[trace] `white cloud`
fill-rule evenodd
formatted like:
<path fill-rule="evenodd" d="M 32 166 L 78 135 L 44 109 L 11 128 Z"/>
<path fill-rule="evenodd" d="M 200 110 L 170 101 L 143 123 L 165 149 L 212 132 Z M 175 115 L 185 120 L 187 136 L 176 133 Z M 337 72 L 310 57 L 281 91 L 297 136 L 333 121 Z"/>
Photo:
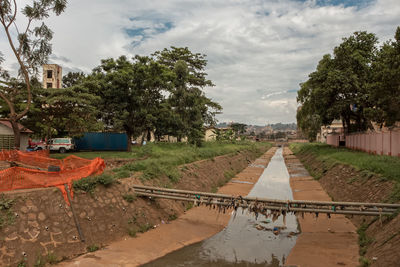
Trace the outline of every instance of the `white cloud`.
<path fill-rule="evenodd" d="M 325 53 L 330 53 L 334 47 L 340 43 L 342 37 L 348 36 L 355 31 L 364 30 L 376 33 L 381 42 L 393 37 L 396 28 L 399 24 L 400 6 L 397 0 L 377 0 L 363 7 L 319 6 L 313 1 L 273 0 L 268 1 L 256 0 L 227 1 L 205 0 L 157 0 L 153 1 L 123 0 L 106 1 L 70 0 L 66 12 L 58 17 L 51 17 L 48 22 L 55 33 L 53 49 L 56 56 L 68 58 L 69 62 L 58 59 L 53 60 L 70 69 L 89 71 L 100 63 L 100 59 L 122 55 L 147 54 L 171 46 L 187 46 L 194 52 L 206 53 L 209 63 L 207 70 L 210 79 L 217 85 L 212 88 L 206 88 L 206 94 L 223 105 L 224 113 L 218 118 L 222 121 L 238 121 L 249 123 L 263 124 L 267 122 L 295 122 L 296 94 L 286 92 L 297 88 L 300 82 L 304 81 Z M 5 40 L 3 34 L 0 38 L 0 49 L 7 56 Z M 145 36 L 129 36 L 127 29 L 138 33 L 143 32 Z"/>

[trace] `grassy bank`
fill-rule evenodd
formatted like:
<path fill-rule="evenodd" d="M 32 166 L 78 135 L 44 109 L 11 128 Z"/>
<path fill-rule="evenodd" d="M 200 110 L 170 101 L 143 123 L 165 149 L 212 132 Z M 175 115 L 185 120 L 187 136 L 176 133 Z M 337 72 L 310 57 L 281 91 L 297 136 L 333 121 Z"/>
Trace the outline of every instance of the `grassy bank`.
<path fill-rule="evenodd" d="M 372 155 L 364 152 L 360 152 L 343 148 L 336 148 L 325 144 L 315 143 L 293 143 L 289 145 L 294 154 L 311 154 L 318 160 L 325 163 L 327 165 L 339 163 L 349 165 L 361 171 L 365 171 L 380 175 L 384 179 L 392 180 L 400 184 L 400 158 L 388 156 Z"/>
<path fill-rule="evenodd" d="M 207 142 L 201 147 L 195 147 L 190 145 L 179 143 L 167 143 L 151 144 L 141 147 L 134 147 L 132 152 L 117 152 L 111 157 L 113 152 L 80 152 L 72 154 L 80 157 L 85 156 L 95 157 L 95 156 L 116 158 L 143 158 L 140 160 L 128 163 L 121 167 L 113 169 L 107 173 L 100 176 L 102 180 L 106 180 L 107 184 L 111 180 L 122 178 L 130 177 L 133 172 L 141 172 L 141 180 L 147 180 L 165 176 L 173 183 L 177 182 L 181 176 L 181 171 L 179 166 L 201 160 L 215 158 L 213 157 L 234 153 L 238 153 L 241 151 L 250 151 L 261 154 L 262 151 L 265 151 L 272 146 L 270 143 L 257 143 L 242 141 L 243 142 L 229 143 Z M 81 184 L 83 188 L 93 188 L 86 183 L 96 182 L 100 179 L 96 177 L 90 177 L 76 182 Z M 75 187 L 80 188 L 78 183 Z"/>

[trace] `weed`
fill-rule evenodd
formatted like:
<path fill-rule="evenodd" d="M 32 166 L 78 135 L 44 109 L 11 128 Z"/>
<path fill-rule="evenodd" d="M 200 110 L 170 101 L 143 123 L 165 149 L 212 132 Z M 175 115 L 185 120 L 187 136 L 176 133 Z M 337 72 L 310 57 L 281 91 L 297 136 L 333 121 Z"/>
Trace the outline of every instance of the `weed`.
<path fill-rule="evenodd" d="M 136 216 L 133 216 L 128 220 L 128 224 L 136 224 L 137 220 L 137 217 Z"/>
<path fill-rule="evenodd" d="M 36 260 L 34 264 L 34 267 L 44 267 L 46 263 L 45 259 L 42 259 L 44 258 L 40 255 L 38 255 Z"/>
<path fill-rule="evenodd" d="M 56 264 L 58 261 L 57 257 L 53 252 L 49 252 L 46 257 L 47 263 L 52 264 Z"/>
<path fill-rule="evenodd" d="M 128 231 L 129 236 L 134 237 L 136 237 L 137 231 L 137 230 L 133 228 L 129 228 Z"/>
<path fill-rule="evenodd" d="M 15 220 L 15 216 L 13 212 L 12 211 L 12 207 L 14 203 L 14 201 L 13 199 L 9 199 L 4 196 L 4 194 L 2 194 L 0 198 L 0 229 L 4 226 L 13 224 Z"/>
<path fill-rule="evenodd" d="M 27 265 L 26 260 L 24 259 L 22 260 L 17 263 L 17 267 L 26 267 Z"/>
<path fill-rule="evenodd" d="M 360 267 L 369 267 L 371 263 L 370 262 L 368 259 L 362 256 L 359 258 Z"/>
<path fill-rule="evenodd" d="M 217 186 L 213 186 L 210 191 L 212 193 L 217 193 L 218 189 L 218 187 Z"/>
<path fill-rule="evenodd" d="M 373 241 L 374 240 L 366 235 L 366 231 L 369 225 L 365 223 L 364 223 L 358 228 L 357 232 L 359 236 L 358 240 L 360 249 L 359 248 L 359 253 L 362 257 L 363 256 L 366 254 L 368 247 Z"/>
<path fill-rule="evenodd" d="M 189 202 L 186 207 L 186 210 L 191 210 L 189 209 L 193 208 L 193 202 Z"/>
<path fill-rule="evenodd" d="M 125 194 L 122 196 L 124 200 L 130 203 L 131 203 L 136 200 L 136 196 L 132 194 Z"/>
<path fill-rule="evenodd" d="M 139 228 L 138 232 L 142 233 L 146 232 L 152 228 L 152 226 L 148 223 L 144 224 L 143 224 L 139 226 Z"/>
<path fill-rule="evenodd" d="M 168 218 L 169 221 L 172 221 L 177 219 L 177 215 L 175 214 L 170 214 Z"/>
<path fill-rule="evenodd" d="M 94 252 L 98 250 L 99 250 L 99 246 L 94 244 L 93 244 L 87 247 L 87 249 L 88 252 Z"/>
<path fill-rule="evenodd" d="M 232 171 L 226 171 L 224 172 L 224 176 L 226 179 L 230 179 L 234 177 L 235 176 L 235 172 L 231 170 Z"/>

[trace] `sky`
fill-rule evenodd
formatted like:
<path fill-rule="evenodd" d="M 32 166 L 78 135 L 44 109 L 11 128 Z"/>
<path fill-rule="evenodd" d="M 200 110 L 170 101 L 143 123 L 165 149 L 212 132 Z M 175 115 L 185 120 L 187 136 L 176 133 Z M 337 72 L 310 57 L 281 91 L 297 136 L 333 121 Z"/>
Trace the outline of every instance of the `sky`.
<path fill-rule="evenodd" d="M 49 63 L 61 64 L 64 74 L 70 71 L 82 71 L 87 73 L 100 64 L 101 59 L 120 56 L 149 55 L 155 51 L 172 46 L 187 47 L 193 52 L 207 55 L 208 64 L 205 71 L 216 86 L 204 89 L 207 96 L 222 105 L 224 112 L 217 117 L 220 122 L 228 122 L 232 121 L 260 125 L 281 122 L 286 123 L 295 122 L 297 105 L 296 98 L 300 83 L 306 81 L 308 74 L 315 70 L 317 64 L 324 54 L 332 53 L 333 48 L 341 43 L 343 37 L 347 37 L 356 31 L 366 31 L 375 33 L 381 43 L 393 38 L 397 26 L 400 26 L 400 0 L 154 0 L 150 1 L 136 0 L 68 0 L 67 10 L 59 16 L 52 16 L 45 21 L 54 32 L 53 43 L 53 52 Z M 5 39 L 5 34 L 1 30 L 0 41 L 0 50 L 6 59 L 4 66 L 13 69 L 16 65 Z M 19 6 L 31 2 L 19 0 Z M 20 18 L 19 23 L 24 24 Z"/>

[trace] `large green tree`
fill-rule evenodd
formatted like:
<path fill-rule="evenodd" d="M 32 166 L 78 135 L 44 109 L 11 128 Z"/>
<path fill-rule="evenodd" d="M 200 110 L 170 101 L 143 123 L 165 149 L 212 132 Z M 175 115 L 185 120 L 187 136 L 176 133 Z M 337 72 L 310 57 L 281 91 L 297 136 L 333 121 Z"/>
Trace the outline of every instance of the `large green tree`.
<path fill-rule="evenodd" d="M 156 123 L 160 104 L 163 98 L 162 92 L 168 87 L 168 72 L 164 66 L 156 62 L 149 57 L 141 56 L 136 56 L 130 61 L 124 55 L 116 59 L 110 59 L 102 60 L 100 66 L 96 68 L 89 79 L 97 82 L 97 87 L 92 91 L 101 98 L 100 111 L 101 109 L 100 117 L 106 126 L 114 130 L 124 130 L 128 136 L 128 149 L 131 150 L 131 138 L 136 138 L 145 131 L 153 130 Z"/>
<path fill-rule="evenodd" d="M 170 69 L 174 75 L 170 85 L 168 102 L 175 114 L 176 121 L 174 122 L 175 126 L 174 134 L 180 140 L 186 136 L 191 144 L 201 145 L 204 136 L 204 126 L 215 125 L 215 116 L 222 109 L 220 105 L 205 96 L 204 88 L 208 86 L 214 86 L 212 82 L 206 78 L 207 74 L 205 70 L 207 63 L 205 55 L 198 53 L 192 53 L 187 47 L 183 48 L 171 47 L 171 49 L 165 49 L 161 51 L 157 51 L 153 55 L 156 61 Z"/>
<path fill-rule="evenodd" d="M 311 140 L 311 135 L 316 134 L 316 129 L 323 125 L 329 125 L 334 119 L 341 119 L 346 133 L 354 131 L 361 131 L 366 129 L 371 126 L 364 111 L 373 105 L 368 96 L 368 89 L 372 80 L 372 70 L 371 66 L 375 59 L 377 39 L 374 34 L 365 32 L 356 32 L 348 38 L 344 38 L 342 43 L 334 49 L 333 58 L 329 55 L 325 55 L 319 63 L 316 71 L 310 74 L 309 78 L 306 82 L 301 84 L 297 99 L 302 106 L 297 117 L 298 119 L 298 124 Z"/>
<path fill-rule="evenodd" d="M 377 55 L 376 59 L 372 65 L 373 79 L 368 91 L 369 101 L 371 102 L 371 106 L 366 111 L 366 112 L 371 120 L 377 123 L 382 127 L 383 126 L 392 127 L 395 123 L 400 121 L 400 27 L 397 27 L 394 40 L 384 43 Z"/>
<path fill-rule="evenodd" d="M 35 75 L 42 64 L 46 62 L 52 50 L 50 42 L 54 33 L 41 21 L 50 16 L 50 11 L 58 15 L 65 11 L 67 0 L 44 0 L 32 1 L 31 5 L 27 5 L 21 10 L 27 22 L 25 28 L 18 28 L 16 24 L 18 12 L 17 2 L 8 0 L 0 0 L 0 22 L 7 39 L 9 46 L 19 65 L 19 71 L 17 77 L 11 77 L 8 73 L 3 70 L 0 79 L 0 90 L 1 106 L 6 106 L 9 112 L 7 116 L 2 118 L 10 121 L 14 132 L 15 140 L 15 146 L 18 150 L 20 146 L 20 132 L 17 121 L 26 116 L 30 108 L 32 100 L 31 83 L 31 77 Z M 21 103 L 21 95 L 27 96 Z M 24 86 L 20 86 L 23 82 Z"/>
<path fill-rule="evenodd" d="M 60 89 L 55 89 L 49 88 L 45 89 L 35 86 L 32 91 L 33 95 L 33 104 L 28 117 L 23 119 L 24 125 L 34 130 L 39 136 L 50 138 L 56 136 L 80 136 L 83 132 L 103 130 L 102 122 L 97 120 L 98 106 L 100 102 L 100 98 L 90 92 L 90 88 L 96 86 L 90 81 L 84 81 L 68 88 Z"/>

